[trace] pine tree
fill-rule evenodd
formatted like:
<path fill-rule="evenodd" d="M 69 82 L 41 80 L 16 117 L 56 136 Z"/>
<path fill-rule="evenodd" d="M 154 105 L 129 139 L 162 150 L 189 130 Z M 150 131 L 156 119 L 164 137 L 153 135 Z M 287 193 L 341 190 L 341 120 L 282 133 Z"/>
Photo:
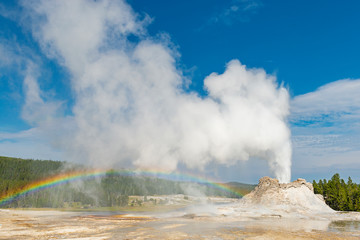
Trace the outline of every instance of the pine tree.
<path fill-rule="evenodd" d="M 316 194 L 321 194 L 321 191 L 319 185 L 315 182 L 317 181 L 313 180 L 313 186 L 315 195 Z"/>

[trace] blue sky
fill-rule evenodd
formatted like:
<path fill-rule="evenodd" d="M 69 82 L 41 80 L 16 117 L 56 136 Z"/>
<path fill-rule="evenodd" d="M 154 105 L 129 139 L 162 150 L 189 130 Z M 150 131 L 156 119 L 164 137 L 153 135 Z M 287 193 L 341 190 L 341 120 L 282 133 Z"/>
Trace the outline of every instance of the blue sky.
<path fill-rule="evenodd" d="M 161 1 L 130 1 L 136 11 L 147 13 L 154 18 L 154 22 L 149 26 L 149 30 L 153 35 L 162 31 L 169 33 L 172 39 L 179 47 L 181 54 L 181 61 L 187 68 L 196 67 L 195 80 L 199 81 L 213 71 L 222 72 L 224 63 L 231 59 L 236 58 L 248 66 L 264 68 L 268 73 L 275 73 L 280 81 L 285 82 L 294 96 L 312 91 L 329 82 L 345 78 L 358 78 L 360 74 L 357 61 L 360 51 L 358 45 L 360 34 L 357 30 L 360 19 L 358 15 L 359 5 L 358 1 L 349 1 L 345 3 L 338 1 L 276 1 L 182 1 L 177 3 Z M 228 11 L 235 6 L 239 7 L 237 11 Z M 249 5 L 254 7 L 246 9 Z"/>
<path fill-rule="evenodd" d="M 214 72 L 223 73 L 228 62 L 236 58 L 249 68 L 263 69 L 269 74 L 276 76 L 278 82 L 283 84 L 290 93 L 290 114 L 287 119 L 291 130 L 293 147 L 292 178 L 302 177 L 308 180 L 331 177 L 337 171 L 345 178 L 350 175 L 355 181 L 360 182 L 358 175 L 360 168 L 360 46 L 359 15 L 360 5 L 359 1 L 279 1 L 236 0 L 224 1 L 217 0 L 195 1 L 130 0 L 126 2 L 133 8 L 132 13 L 143 22 L 138 29 L 129 29 L 128 42 L 136 45 L 142 39 L 146 38 L 166 44 L 173 52 L 176 67 L 190 84 L 186 91 L 195 92 L 205 98 L 207 94 L 203 87 L 205 78 Z M 52 52 L 48 39 L 53 37 L 42 32 L 40 38 L 37 28 L 42 20 L 30 4 L 44 4 L 40 1 L 7 1 L 0 4 L 0 155 L 30 158 L 66 160 L 65 150 L 54 136 L 61 135 L 64 130 L 57 132 L 55 127 L 46 128 L 49 124 L 46 117 L 37 115 L 38 109 L 29 104 L 32 92 L 35 104 L 52 116 L 59 128 L 72 129 L 72 119 L 75 114 L 79 96 L 71 79 L 76 75 L 69 64 L 60 56 L 63 52 Z M 231 180 L 255 183 L 260 176 L 270 174 L 266 162 L 256 159 L 230 167 L 212 162 L 204 171 L 225 181 Z M 25 80 L 28 75 L 35 78 L 38 86 L 31 80 Z M 47 29 L 47 34 L 52 34 L 51 29 Z"/>

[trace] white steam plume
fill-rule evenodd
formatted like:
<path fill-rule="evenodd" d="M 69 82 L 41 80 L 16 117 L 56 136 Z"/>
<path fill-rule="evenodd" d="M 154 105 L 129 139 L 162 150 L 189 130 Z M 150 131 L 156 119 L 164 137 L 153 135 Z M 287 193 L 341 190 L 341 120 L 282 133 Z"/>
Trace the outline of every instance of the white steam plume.
<path fill-rule="evenodd" d="M 150 18 L 140 19 L 124 1 L 89 1 L 83 0 L 61 1 L 44 1 L 24 1 L 24 6 L 29 10 L 33 25 L 33 33 L 47 55 L 56 59 L 72 74 L 71 84 L 75 97 L 71 131 L 62 135 L 62 148 L 66 149 L 71 159 L 85 159 L 95 164 L 130 163 L 139 167 L 162 168 L 166 170 L 175 170 L 180 161 L 190 168 L 202 168 L 212 161 L 228 165 L 254 157 L 259 157 L 267 160 L 272 171 L 281 182 L 290 181 L 291 151 L 290 132 L 285 122 L 289 113 L 289 97 L 286 89 L 277 85 L 275 77 L 267 75 L 263 69 L 248 69 L 237 60 L 230 61 L 227 65 L 226 71 L 222 74 L 213 73 L 204 80 L 208 96 L 201 97 L 194 93 L 185 93 L 182 89 L 184 78 L 180 70 L 176 68 L 176 53 L 165 40 L 151 39 L 146 33 L 145 27 Z M 141 40 L 133 41 L 127 40 L 129 36 L 136 36 Z"/>

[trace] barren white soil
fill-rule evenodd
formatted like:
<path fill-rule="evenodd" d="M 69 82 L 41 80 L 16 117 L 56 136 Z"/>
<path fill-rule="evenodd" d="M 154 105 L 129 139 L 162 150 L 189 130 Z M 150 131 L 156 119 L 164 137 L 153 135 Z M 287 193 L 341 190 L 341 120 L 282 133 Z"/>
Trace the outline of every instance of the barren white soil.
<path fill-rule="evenodd" d="M 360 239 L 360 213 L 351 213 L 337 212 L 330 209 L 321 198 L 313 194 L 311 184 L 301 179 L 289 184 L 279 184 L 276 180 L 269 178 L 262 178 L 254 191 L 241 200 L 218 198 L 211 198 L 189 197 L 188 201 L 193 201 L 193 205 L 165 213 L 120 214 L 116 212 L 86 213 L 51 211 L 38 211 L 6 209 L 0 209 L 0 239 Z M 158 196 L 168 200 L 172 204 L 183 203 L 184 196 L 180 195 L 173 196 Z"/>

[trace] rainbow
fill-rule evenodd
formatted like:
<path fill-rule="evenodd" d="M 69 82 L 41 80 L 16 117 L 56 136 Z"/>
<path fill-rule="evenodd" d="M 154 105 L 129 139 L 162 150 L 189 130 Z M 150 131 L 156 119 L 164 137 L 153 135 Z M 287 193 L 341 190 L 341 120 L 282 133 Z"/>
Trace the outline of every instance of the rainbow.
<path fill-rule="evenodd" d="M 0 206 L 4 205 L 13 201 L 25 195 L 46 189 L 72 182 L 81 180 L 85 180 L 105 177 L 108 176 L 133 176 L 156 177 L 169 180 L 172 180 L 197 183 L 209 186 L 223 190 L 231 193 L 239 197 L 244 195 L 236 191 L 235 191 L 225 184 L 219 183 L 205 179 L 206 178 L 196 177 L 191 175 L 176 173 L 177 172 L 171 173 L 155 171 L 134 170 L 136 171 L 126 170 L 98 170 L 92 170 L 74 171 L 62 173 L 37 181 L 31 183 L 23 187 L 5 195 L 0 196 Z"/>

